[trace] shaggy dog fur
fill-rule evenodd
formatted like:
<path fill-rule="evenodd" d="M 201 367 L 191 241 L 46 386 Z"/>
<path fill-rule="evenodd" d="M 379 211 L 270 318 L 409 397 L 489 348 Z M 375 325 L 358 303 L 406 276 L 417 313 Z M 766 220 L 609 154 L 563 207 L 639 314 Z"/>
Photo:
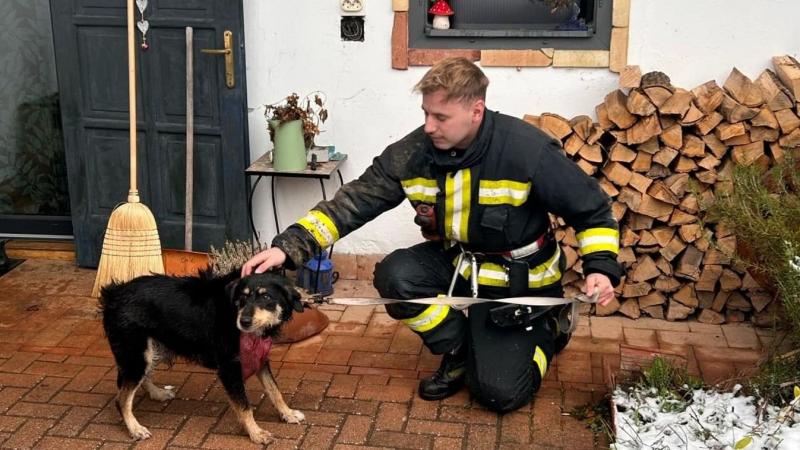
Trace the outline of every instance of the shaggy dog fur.
<path fill-rule="evenodd" d="M 293 311 L 303 311 L 299 294 L 285 277 L 270 273 L 253 275 L 240 279 L 237 270 L 223 276 L 212 276 L 210 271 L 191 277 L 143 276 L 122 284 L 112 284 L 103 289 L 100 301 L 104 328 L 118 368 L 117 384 L 118 388 L 117 403 L 128 431 L 136 439 L 146 439 L 152 434 L 137 421 L 131 410 L 136 389 L 142 384 L 152 399 L 162 401 L 174 398 L 175 392 L 155 386 L 149 375 L 159 361 L 172 362 L 175 355 L 186 358 L 216 372 L 242 425 L 254 442 L 264 444 L 271 441 L 271 434 L 257 426 L 246 395 L 240 360 L 240 333 L 254 333 L 264 337 L 277 335 L 282 324 L 290 318 Z M 267 362 L 257 374 L 268 396 L 284 421 L 295 424 L 305 419 L 300 411 L 290 409 L 278 389 Z"/>

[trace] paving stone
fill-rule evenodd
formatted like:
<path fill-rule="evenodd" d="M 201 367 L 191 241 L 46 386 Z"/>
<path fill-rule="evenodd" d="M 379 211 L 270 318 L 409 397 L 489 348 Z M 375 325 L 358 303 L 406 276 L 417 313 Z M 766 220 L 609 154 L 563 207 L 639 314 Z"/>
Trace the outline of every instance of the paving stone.
<path fill-rule="evenodd" d="M 74 439 L 70 438 L 44 437 L 37 443 L 36 448 L 39 450 L 62 450 L 66 449 L 75 450 L 92 450 L 97 448 L 101 443 L 101 441 L 94 440 Z"/>
<path fill-rule="evenodd" d="M 338 437 L 337 442 L 341 443 L 358 444 L 362 444 L 366 443 L 372 424 L 372 418 L 365 416 L 348 415 Z"/>
<path fill-rule="evenodd" d="M 748 324 L 729 324 L 722 327 L 722 331 L 726 339 L 728 346 L 734 348 L 738 348 L 759 349 L 761 346 L 760 341 L 752 326 Z"/>
<path fill-rule="evenodd" d="M 381 404 L 375 420 L 375 430 L 384 431 L 403 431 L 409 419 L 409 406 L 405 403 L 391 403 L 387 402 Z"/>
<path fill-rule="evenodd" d="M 608 317 L 591 317 L 591 337 L 597 339 L 606 339 L 618 341 L 622 340 L 622 325 L 619 317 L 610 316 Z"/>
<path fill-rule="evenodd" d="M 189 417 L 182 427 L 174 437 L 171 443 L 174 445 L 190 447 L 198 447 L 200 446 L 209 430 L 211 430 L 217 421 L 217 418 L 205 417 Z"/>
<path fill-rule="evenodd" d="M 763 354 L 758 350 L 739 348 L 727 348 L 722 351 L 718 348 L 711 347 L 695 346 L 694 353 L 697 359 L 707 361 L 742 363 L 754 365 L 762 358 Z"/>
<path fill-rule="evenodd" d="M 438 436 L 434 438 L 433 450 L 460 450 L 462 447 L 462 439 L 459 438 L 441 437 Z"/>
<path fill-rule="evenodd" d="M 317 449 L 324 450 L 329 449 L 338 431 L 337 428 L 317 426 L 311 426 L 302 441 L 302 448 L 312 450 Z M 293 444 L 292 446 L 286 448 L 295 448 Z M 288 446 L 292 442 L 287 442 Z"/>
<path fill-rule="evenodd" d="M 414 392 L 412 389 L 404 386 L 389 386 L 367 385 L 360 385 L 356 391 L 355 398 L 362 400 L 373 400 L 391 402 L 405 402 L 410 401 Z"/>
<path fill-rule="evenodd" d="M 375 309 L 375 306 L 348 306 L 343 312 L 339 322 L 343 324 L 352 323 L 363 324 L 365 325 L 369 323 Z"/>
<path fill-rule="evenodd" d="M 389 339 L 377 338 L 364 339 L 360 337 L 348 336 L 328 336 L 323 348 L 341 349 L 348 350 L 357 350 L 371 352 L 386 352 L 388 349 L 391 342 Z"/>
<path fill-rule="evenodd" d="M 634 328 L 623 328 L 625 343 L 632 346 L 656 348 L 658 347 L 658 342 L 655 330 L 651 330 Z"/>
<path fill-rule="evenodd" d="M 557 366 L 558 380 L 565 382 L 592 382 L 591 365 L 591 361 L 590 354 L 585 352 L 578 352 L 565 349 L 562 353 L 557 356 Z"/>
<path fill-rule="evenodd" d="M 421 450 L 428 449 L 432 442 L 432 437 L 425 435 L 402 433 L 386 431 L 375 431 L 370 438 L 369 444 L 378 446 L 382 446 L 397 449 L 417 449 Z"/>
<path fill-rule="evenodd" d="M 496 431 L 494 427 L 475 425 L 471 425 L 468 432 L 466 445 L 468 449 L 480 449 L 493 448 L 496 444 Z"/>
<path fill-rule="evenodd" d="M 302 341 L 292 344 L 287 352 L 281 361 L 288 362 L 313 363 L 315 362 L 325 340 L 326 336 L 316 335 Z M 339 363 L 347 363 L 343 361 Z"/>
<path fill-rule="evenodd" d="M 659 342 L 675 345 L 701 345 L 711 347 L 727 347 L 727 343 L 723 334 L 704 333 L 658 330 L 657 335 Z"/>
<path fill-rule="evenodd" d="M 503 416 L 501 420 L 501 430 L 500 439 L 501 443 L 513 443 L 522 445 L 530 443 L 531 433 L 530 415 L 527 413 L 511 413 Z"/>
<path fill-rule="evenodd" d="M 7 415 L 41 418 L 56 419 L 60 418 L 69 408 L 68 406 L 46 404 L 32 403 L 21 401 L 19 401 L 6 412 Z"/>
<path fill-rule="evenodd" d="M 0 372 L 21 373 L 42 355 L 40 353 L 22 352 L 14 352 L 11 357 L 0 366 Z"/>
<path fill-rule="evenodd" d="M 381 313 L 376 311 L 373 314 L 363 336 L 381 337 L 386 338 L 392 338 L 397 327 L 398 327 L 399 321 L 390 317 L 387 313 Z"/>
<path fill-rule="evenodd" d="M 315 362 L 319 364 L 325 364 L 346 365 L 350 358 L 353 352 L 352 350 L 331 349 L 327 349 L 324 351 L 322 351 L 317 354 Z"/>

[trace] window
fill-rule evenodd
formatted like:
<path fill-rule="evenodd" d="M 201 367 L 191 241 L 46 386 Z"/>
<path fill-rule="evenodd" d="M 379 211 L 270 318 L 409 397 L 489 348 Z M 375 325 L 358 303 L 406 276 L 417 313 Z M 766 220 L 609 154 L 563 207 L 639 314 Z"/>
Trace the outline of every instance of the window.
<path fill-rule="evenodd" d="M 575 4 L 580 10 L 573 24 L 569 23 L 573 11 L 558 11 L 552 14 L 543 0 L 449 0 L 454 13 L 450 18 L 450 28 L 445 30 L 432 28 L 433 15 L 428 13 L 431 4 L 429 0 L 411 0 L 409 15 L 409 45 L 413 48 L 435 48 L 439 49 L 458 48 L 487 49 L 529 49 L 550 48 L 591 50 L 608 49 L 611 29 L 611 0 L 576 0 Z"/>
<path fill-rule="evenodd" d="M 595 0 L 497 0 L 493 1 L 477 0 L 452 0 L 452 4 L 458 8 L 455 15 L 451 17 L 449 29 L 438 29 L 433 25 L 434 15 L 428 12 L 424 31 L 425 35 L 432 37 L 519 38 L 535 37 L 544 38 L 560 37 L 581 38 L 593 37 L 596 30 L 595 17 L 598 4 Z M 555 2 L 563 6 L 557 9 L 551 9 Z"/>
<path fill-rule="evenodd" d="M 415 65 L 431 65 L 443 57 L 457 55 L 480 61 L 482 66 L 531 67 L 606 67 L 618 73 L 627 63 L 628 27 L 631 0 L 447 0 L 454 11 L 449 28 L 433 27 L 434 16 L 428 13 L 432 0 L 392 0 L 395 17 L 392 33 L 392 67 L 402 70 Z M 567 8 L 551 12 L 551 5 L 555 3 L 567 4 Z"/>

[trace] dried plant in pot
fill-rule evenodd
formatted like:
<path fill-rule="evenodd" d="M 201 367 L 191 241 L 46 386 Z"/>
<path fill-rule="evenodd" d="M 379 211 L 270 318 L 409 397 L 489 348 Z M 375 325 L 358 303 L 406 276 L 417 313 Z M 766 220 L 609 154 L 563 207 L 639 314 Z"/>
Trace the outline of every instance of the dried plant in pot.
<path fill-rule="evenodd" d="M 314 92 L 301 99 L 298 94 L 293 93 L 280 101 L 269 105 L 265 105 L 265 115 L 271 140 L 274 145 L 273 162 L 276 170 L 297 171 L 305 169 L 306 165 L 306 151 L 314 145 L 314 139 L 320 132 L 319 126 L 327 120 L 328 112 L 325 106 L 325 96 L 320 92 Z"/>

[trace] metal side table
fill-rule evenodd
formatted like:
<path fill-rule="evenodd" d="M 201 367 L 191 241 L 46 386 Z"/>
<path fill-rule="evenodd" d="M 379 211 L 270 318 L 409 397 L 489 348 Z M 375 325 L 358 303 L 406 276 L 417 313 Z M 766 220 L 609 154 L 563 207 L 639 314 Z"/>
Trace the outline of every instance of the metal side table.
<path fill-rule="evenodd" d="M 340 186 L 344 184 L 340 170 L 341 165 L 347 158 L 347 154 L 341 154 L 341 159 L 334 160 L 317 164 L 316 170 L 307 169 L 300 171 L 280 171 L 275 169 L 272 163 L 268 161 L 269 154 L 264 154 L 249 166 L 245 171 L 247 177 L 257 176 L 256 180 L 250 189 L 247 206 L 251 229 L 257 243 L 260 249 L 261 243 L 254 223 L 253 212 L 253 202 L 254 194 L 258 185 L 262 178 L 266 176 L 271 178 L 271 194 L 272 210 L 276 229 L 276 233 L 280 231 L 279 223 L 277 214 L 275 190 L 275 178 L 280 177 L 318 179 L 322 190 L 323 200 L 327 200 L 326 190 L 324 184 L 324 179 L 331 179 L 335 172 L 340 182 Z"/>

